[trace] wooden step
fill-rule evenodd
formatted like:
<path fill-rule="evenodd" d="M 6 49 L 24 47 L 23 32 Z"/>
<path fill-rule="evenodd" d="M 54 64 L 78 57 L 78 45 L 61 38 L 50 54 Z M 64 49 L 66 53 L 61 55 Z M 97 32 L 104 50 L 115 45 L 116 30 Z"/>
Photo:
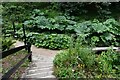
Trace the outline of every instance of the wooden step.
<path fill-rule="evenodd" d="M 28 70 L 28 74 L 32 74 L 36 73 L 47 72 L 52 71 L 52 67 L 48 67 L 50 68 L 44 68 L 38 69 L 40 68 L 36 69 L 30 69 Z"/>
<path fill-rule="evenodd" d="M 44 77 L 45 78 L 47 76 L 51 76 L 53 72 L 54 71 L 50 71 L 48 72 L 44 72 L 31 74 L 26 75 L 26 78 L 40 78 Z"/>

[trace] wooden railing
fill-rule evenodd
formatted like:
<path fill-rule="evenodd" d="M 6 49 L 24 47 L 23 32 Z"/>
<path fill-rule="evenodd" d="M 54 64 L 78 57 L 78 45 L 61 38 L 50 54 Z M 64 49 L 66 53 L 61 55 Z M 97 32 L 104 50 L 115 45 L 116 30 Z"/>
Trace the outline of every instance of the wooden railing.
<path fill-rule="evenodd" d="M 109 48 L 110 50 L 110 47 L 96 47 L 91 50 L 96 51 L 107 51 Z M 120 52 L 120 47 L 111 47 L 111 48 L 112 49 L 117 51 Z"/>
<path fill-rule="evenodd" d="M 32 61 L 32 57 L 31 44 L 29 43 L 27 43 L 27 45 L 22 46 L 8 50 L 9 51 L 5 51 L 1 53 L 0 53 L 2 56 L 0 59 L 2 59 L 10 55 L 15 53 L 16 52 L 20 51 L 20 50 L 24 49 L 28 51 L 28 54 L 22 59 L 21 60 L 20 62 L 19 62 L 14 66 L 6 73 L 3 75 L 1 80 L 5 80 L 9 79 L 12 74 L 24 63 L 26 59 L 29 59 L 30 63 Z"/>

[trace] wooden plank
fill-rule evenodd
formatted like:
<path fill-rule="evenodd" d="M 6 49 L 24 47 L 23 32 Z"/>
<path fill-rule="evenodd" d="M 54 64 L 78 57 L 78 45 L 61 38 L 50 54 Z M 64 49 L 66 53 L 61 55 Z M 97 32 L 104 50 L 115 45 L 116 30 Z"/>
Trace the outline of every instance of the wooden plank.
<path fill-rule="evenodd" d="M 0 54 L 2 54 L 2 58 L 8 57 L 7 56 L 12 54 L 25 48 L 26 48 L 26 45 L 25 45 L 23 46 L 22 46 L 8 50 L 9 51 L 5 51 L 1 53 Z M 1 56 L 0 58 L 1 60 Z"/>
<path fill-rule="evenodd" d="M 91 50 L 96 51 L 105 51 L 112 48 L 113 50 L 120 51 L 120 47 L 96 47 Z"/>

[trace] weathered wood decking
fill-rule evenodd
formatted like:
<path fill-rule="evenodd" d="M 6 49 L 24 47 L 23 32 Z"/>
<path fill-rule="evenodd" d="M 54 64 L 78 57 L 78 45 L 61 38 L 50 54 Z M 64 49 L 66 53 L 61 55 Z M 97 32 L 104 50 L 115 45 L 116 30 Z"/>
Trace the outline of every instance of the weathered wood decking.
<path fill-rule="evenodd" d="M 120 52 L 120 47 L 96 47 L 91 50 L 96 51 L 105 51 L 109 49 L 112 49 Z"/>

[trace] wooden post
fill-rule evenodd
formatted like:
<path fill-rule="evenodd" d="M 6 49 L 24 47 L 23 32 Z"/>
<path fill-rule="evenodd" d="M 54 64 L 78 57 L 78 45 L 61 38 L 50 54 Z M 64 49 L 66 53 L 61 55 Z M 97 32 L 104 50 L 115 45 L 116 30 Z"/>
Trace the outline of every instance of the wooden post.
<path fill-rule="evenodd" d="M 15 32 L 16 34 L 15 25 L 14 21 L 12 22 L 13 26 L 13 30 L 14 30 L 13 36 L 15 39 Z"/>
<path fill-rule="evenodd" d="M 26 44 L 26 39 L 25 28 L 24 23 L 23 25 L 23 31 L 24 37 L 23 35 L 24 41 L 25 46 Z"/>
<path fill-rule="evenodd" d="M 31 43 L 29 41 L 27 44 L 28 54 L 30 54 L 30 56 L 28 58 L 31 63 L 32 61 L 32 54 L 31 47 Z"/>

